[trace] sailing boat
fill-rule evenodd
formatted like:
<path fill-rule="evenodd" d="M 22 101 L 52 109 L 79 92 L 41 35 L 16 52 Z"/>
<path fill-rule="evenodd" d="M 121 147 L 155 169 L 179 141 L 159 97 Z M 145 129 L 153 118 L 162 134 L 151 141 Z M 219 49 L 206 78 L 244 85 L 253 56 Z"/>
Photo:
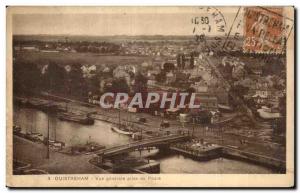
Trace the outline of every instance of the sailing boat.
<path fill-rule="evenodd" d="M 116 132 L 122 134 L 126 135 L 131 136 L 134 134 L 132 126 L 129 125 L 127 121 L 127 124 L 121 124 L 121 112 L 120 112 L 121 110 L 119 106 L 119 113 L 118 118 L 119 120 L 117 128 L 116 126 L 112 126 L 111 129 Z"/>
<path fill-rule="evenodd" d="M 50 131 L 49 132 L 49 143 L 50 147 L 55 149 L 60 150 L 65 146 L 65 143 L 61 141 L 57 140 L 57 122 L 55 120 L 51 121 L 49 121 L 48 126 L 49 124 L 49 130 L 51 130 L 52 132 L 51 131 L 52 140 L 50 136 Z M 50 123 L 51 122 L 51 126 L 50 128 Z"/>
<path fill-rule="evenodd" d="M 37 132 L 37 130 L 36 117 L 34 117 L 33 113 L 32 116 L 32 122 L 33 126 L 31 130 L 31 136 L 35 139 L 41 141 L 43 141 L 43 135 L 41 133 Z"/>
<path fill-rule="evenodd" d="M 13 117 L 14 122 L 18 123 L 14 125 L 13 126 L 13 134 L 20 134 L 22 129 L 21 128 L 18 124 L 19 120 L 18 122 L 19 118 L 19 113 L 15 113 L 13 114 L 14 118 Z M 16 111 L 18 111 L 18 105 L 16 105 Z"/>
<path fill-rule="evenodd" d="M 43 136 L 42 134 L 37 132 L 36 123 L 36 119 L 35 121 L 34 115 L 35 114 L 31 113 L 31 120 L 30 129 L 29 133 L 26 129 L 26 136 L 29 140 L 36 141 L 41 141 L 43 140 Z"/>

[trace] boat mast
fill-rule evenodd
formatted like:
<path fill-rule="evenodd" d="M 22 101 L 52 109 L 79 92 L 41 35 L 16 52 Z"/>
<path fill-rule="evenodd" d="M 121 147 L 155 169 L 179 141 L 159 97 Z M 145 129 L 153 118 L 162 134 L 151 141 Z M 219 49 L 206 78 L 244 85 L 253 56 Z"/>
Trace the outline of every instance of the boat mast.
<path fill-rule="evenodd" d="M 49 159 L 50 157 L 50 152 L 49 145 L 50 135 L 49 120 L 49 108 L 50 104 L 49 106 L 48 104 L 47 109 L 48 107 L 47 112 L 47 144 L 46 142 L 47 146 L 47 152 L 46 159 Z M 49 89 L 50 91 L 52 87 L 52 83 L 50 78 L 49 81 L 49 87 L 50 87 Z M 47 92 L 50 93 L 49 91 Z M 49 104 L 51 103 L 50 101 Z M 48 98 L 49 100 L 49 97 Z"/>
<path fill-rule="evenodd" d="M 48 120 L 47 129 L 47 144 L 46 142 L 47 146 L 47 154 L 46 158 L 49 159 L 50 157 L 49 142 L 50 138 L 49 140 L 50 133 L 49 128 L 49 113 L 47 113 L 47 118 L 48 118 L 47 122 Z"/>
<path fill-rule="evenodd" d="M 121 124 L 121 116 L 120 118 L 121 114 L 120 105 L 119 103 L 119 124 L 118 125 L 120 130 Z"/>
<path fill-rule="evenodd" d="M 33 123 L 34 125 L 33 117 L 33 112 L 31 115 L 31 125 L 30 132 L 32 135 L 33 131 Z"/>
<path fill-rule="evenodd" d="M 38 133 L 37 124 L 37 115 L 35 112 L 34 116 L 35 114 L 34 119 L 34 132 L 37 133 Z"/>
<path fill-rule="evenodd" d="M 56 123 L 55 121 L 54 128 L 54 140 L 56 143 Z"/>

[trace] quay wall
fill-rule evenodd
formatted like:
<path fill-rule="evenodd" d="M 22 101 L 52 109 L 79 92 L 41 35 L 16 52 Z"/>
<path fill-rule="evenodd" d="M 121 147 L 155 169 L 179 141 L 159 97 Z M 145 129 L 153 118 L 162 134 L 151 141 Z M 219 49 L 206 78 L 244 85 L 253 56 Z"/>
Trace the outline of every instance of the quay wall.
<path fill-rule="evenodd" d="M 222 150 L 222 156 L 224 157 L 236 159 L 244 161 L 246 161 L 261 165 L 266 167 L 274 169 L 281 173 L 285 173 L 286 167 L 286 162 L 282 160 L 271 157 L 260 155 L 255 153 L 242 151 L 237 149 L 227 147 L 223 147 Z"/>
<path fill-rule="evenodd" d="M 173 147 L 171 145 L 170 150 L 175 152 L 186 156 L 196 160 L 208 160 L 217 158 L 222 157 L 253 163 L 269 168 L 270 168 L 280 173 L 285 173 L 286 169 L 286 162 L 282 160 L 271 157 L 261 155 L 236 149 L 227 147 L 222 147 L 211 150 L 211 151 L 213 151 L 206 155 L 200 154 L 186 150 L 182 149 L 183 148 Z"/>
<path fill-rule="evenodd" d="M 202 153 L 193 152 L 186 150 L 185 150 L 181 148 L 171 146 L 170 149 L 172 151 L 183 155 L 199 161 L 203 161 L 212 159 L 220 157 L 222 154 L 222 148 L 216 148 L 210 151 L 209 154 L 205 155 L 201 154 Z"/>

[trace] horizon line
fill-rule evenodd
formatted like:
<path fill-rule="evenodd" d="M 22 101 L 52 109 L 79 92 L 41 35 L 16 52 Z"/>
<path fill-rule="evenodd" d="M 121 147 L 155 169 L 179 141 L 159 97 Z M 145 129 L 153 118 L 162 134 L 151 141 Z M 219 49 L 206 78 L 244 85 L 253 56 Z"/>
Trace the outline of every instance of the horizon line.
<path fill-rule="evenodd" d="M 57 36 L 104 36 L 102 37 L 107 36 L 195 36 L 193 35 L 174 35 L 164 34 L 166 35 L 160 34 L 140 34 L 136 35 L 124 34 L 108 35 L 94 35 L 90 34 L 92 35 L 86 34 L 11 34 L 14 35 L 40 35 Z"/>
<path fill-rule="evenodd" d="M 83 36 L 100 37 L 105 37 L 122 36 L 132 36 L 130 37 L 139 36 L 188 36 L 192 37 L 197 35 L 198 34 L 190 35 L 180 35 L 164 34 L 139 34 L 135 35 L 125 34 L 107 35 L 97 35 L 81 34 L 11 34 L 14 36 L 46 36 Z M 206 35 L 209 37 L 215 37 L 215 35 Z M 231 34 L 230 36 L 232 36 Z"/>

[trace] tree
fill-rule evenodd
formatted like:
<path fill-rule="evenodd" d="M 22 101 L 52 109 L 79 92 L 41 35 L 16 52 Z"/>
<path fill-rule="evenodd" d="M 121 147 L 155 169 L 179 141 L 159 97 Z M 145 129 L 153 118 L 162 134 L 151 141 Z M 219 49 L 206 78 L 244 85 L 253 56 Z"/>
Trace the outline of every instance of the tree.
<path fill-rule="evenodd" d="M 129 93 L 129 87 L 125 79 L 126 78 L 116 78 L 118 79 L 114 79 L 112 83 L 111 92 L 116 93 Z"/>
<path fill-rule="evenodd" d="M 13 72 L 13 91 L 17 93 L 20 93 L 29 94 L 38 89 L 40 89 L 41 85 L 41 81 L 39 81 L 41 77 L 41 74 L 36 64 L 30 63 L 17 62 L 13 64 L 14 69 Z"/>
<path fill-rule="evenodd" d="M 279 99 L 279 109 L 283 117 L 287 116 L 286 115 L 286 94 L 284 94 L 284 96 Z"/>
<path fill-rule="evenodd" d="M 160 73 L 155 76 L 155 80 L 158 82 L 163 83 L 166 81 L 166 72 L 165 71 L 161 71 Z"/>
<path fill-rule="evenodd" d="M 147 77 L 146 77 L 142 74 L 141 73 L 137 73 L 135 77 L 134 86 L 134 92 L 142 92 L 147 90 Z"/>
<path fill-rule="evenodd" d="M 240 98 L 244 98 L 244 94 L 245 95 L 248 93 L 249 89 L 249 88 L 242 85 L 238 85 L 240 84 L 236 85 L 232 87 L 231 88 L 230 92 L 231 92 L 240 97 Z"/>
<path fill-rule="evenodd" d="M 170 72 L 170 71 L 175 69 L 175 65 L 172 63 L 166 62 L 168 63 L 164 63 L 163 67 L 164 65 L 164 71 L 166 72 Z"/>
<path fill-rule="evenodd" d="M 135 77 L 134 85 L 133 89 L 134 93 L 141 93 L 142 97 L 143 105 L 145 105 L 145 101 L 146 103 L 148 93 L 147 88 L 147 77 L 146 77 L 142 74 L 141 73 L 137 73 Z"/>
<path fill-rule="evenodd" d="M 81 96 L 85 95 L 85 94 L 87 90 L 86 82 L 84 78 L 83 77 L 83 73 L 81 69 L 81 65 L 78 63 L 76 63 L 71 66 L 71 70 L 68 75 L 68 80 L 69 78 L 68 84 L 69 84 L 68 86 L 70 89 L 71 94 L 75 96 Z"/>
<path fill-rule="evenodd" d="M 50 62 L 47 69 L 45 74 L 44 75 L 44 86 L 46 86 L 45 90 L 50 90 L 59 91 L 57 92 L 64 90 L 64 84 L 66 73 L 65 69 L 54 62 Z"/>
<path fill-rule="evenodd" d="M 97 74 L 93 76 L 88 79 L 87 78 L 87 83 L 88 91 L 90 91 L 95 94 L 99 94 L 100 90 L 100 84 L 101 76 L 98 74 Z"/>
<path fill-rule="evenodd" d="M 190 68 L 193 69 L 194 67 L 194 53 L 191 53 L 190 56 L 191 57 L 190 60 Z"/>

